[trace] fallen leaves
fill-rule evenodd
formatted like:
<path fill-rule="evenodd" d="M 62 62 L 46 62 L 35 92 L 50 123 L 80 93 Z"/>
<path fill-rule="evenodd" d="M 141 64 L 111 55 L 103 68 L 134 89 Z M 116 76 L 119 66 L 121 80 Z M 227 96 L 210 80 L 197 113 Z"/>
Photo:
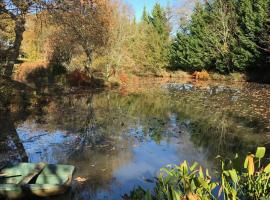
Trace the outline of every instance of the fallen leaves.
<path fill-rule="evenodd" d="M 87 179 L 82 177 L 78 177 L 74 180 L 77 182 L 80 184 L 81 184 L 87 181 Z"/>

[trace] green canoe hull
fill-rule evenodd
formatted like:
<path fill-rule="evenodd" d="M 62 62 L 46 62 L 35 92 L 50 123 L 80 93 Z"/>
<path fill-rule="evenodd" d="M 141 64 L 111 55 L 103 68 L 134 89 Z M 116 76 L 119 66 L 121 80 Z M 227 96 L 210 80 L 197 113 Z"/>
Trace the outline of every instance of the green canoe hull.
<path fill-rule="evenodd" d="M 32 195 L 40 197 L 45 197 L 58 195 L 63 194 L 68 190 L 69 186 L 67 185 L 55 185 L 47 184 L 45 185 L 31 184 L 24 186 L 18 186 L 10 184 L 4 184 L 0 186 L 0 194 L 4 197 L 6 197 L 10 199 L 16 199 L 21 198 L 25 196 L 32 196 Z"/>
<path fill-rule="evenodd" d="M 57 195 L 65 193 L 70 186 L 72 181 L 72 177 L 75 167 L 68 165 L 46 165 L 45 167 L 37 177 L 36 179 L 28 184 L 20 185 L 20 181 L 35 168 L 36 164 L 26 163 L 20 163 L 20 164 L 9 166 L 0 171 L 7 176 L 0 178 L 0 195 L 8 198 L 13 199 L 21 198 L 25 196 L 32 195 L 40 197 L 45 197 Z"/>

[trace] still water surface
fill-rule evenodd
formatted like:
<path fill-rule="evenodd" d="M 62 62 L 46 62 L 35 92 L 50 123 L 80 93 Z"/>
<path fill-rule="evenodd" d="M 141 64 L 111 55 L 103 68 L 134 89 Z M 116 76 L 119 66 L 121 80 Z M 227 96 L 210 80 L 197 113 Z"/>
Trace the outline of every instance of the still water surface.
<path fill-rule="evenodd" d="M 161 83 L 152 82 L 129 86 L 119 89 L 94 93 L 86 92 L 53 98 L 39 106 L 37 110 L 15 123 L 17 133 L 30 162 L 66 163 L 76 165 L 75 179 L 79 177 L 87 180 L 80 183 L 74 181 L 72 189 L 65 195 L 54 199 L 80 199 L 84 200 L 111 199 L 120 199 L 136 187 L 153 188 L 154 177 L 158 174 L 160 168 L 170 164 L 179 164 L 186 159 L 190 162 L 198 161 L 205 167 L 215 170 L 218 162 L 214 159 L 217 154 L 231 158 L 236 152 L 243 154 L 253 150 L 258 146 L 263 145 L 269 148 L 270 136 L 270 87 L 265 85 L 249 84 L 182 83 Z"/>

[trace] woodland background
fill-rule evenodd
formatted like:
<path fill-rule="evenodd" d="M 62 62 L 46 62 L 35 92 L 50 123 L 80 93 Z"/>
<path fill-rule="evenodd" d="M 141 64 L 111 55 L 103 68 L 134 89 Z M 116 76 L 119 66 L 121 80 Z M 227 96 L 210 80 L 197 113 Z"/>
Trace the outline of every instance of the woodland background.
<path fill-rule="evenodd" d="M 0 0 L 0 67 L 1 73 L 9 77 L 13 76 L 16 80 L 40 82 L 40 77 L 48 81 L 63 74 L 71 74 L 71 82 L 78 78 L 83 82 L 92 77 L 96 77 L 114 82 L 125 81 L 130 75 L 139 76 L 168 76 L 185 77 L 194 72 L 205 70 L 213 74 L 213 78 L 231 74 L 236 77 L 235 72 L 245 74 L 249 80 L 264 82 L 270 82 L 270 0 L 232 0 L 188 1 L 182 8 L 175 5 L 164 7 L 156 3 L 150 14 L 144 9 L 141 19 L 135 19 L 132 8 L 121 0 L 91 0 L 87 1 L 81 0 L 46 1 L 36 0 L 30 1 Z"/>

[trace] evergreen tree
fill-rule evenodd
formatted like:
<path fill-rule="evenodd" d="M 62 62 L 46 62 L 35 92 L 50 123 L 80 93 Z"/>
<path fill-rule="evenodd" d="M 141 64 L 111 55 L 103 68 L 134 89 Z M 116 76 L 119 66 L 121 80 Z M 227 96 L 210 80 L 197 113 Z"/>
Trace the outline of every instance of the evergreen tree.
<path fill-rule="evenodd" d="M 142 18 L 142 21 L 148 23 L 149 21 L 149 16 L 147 11 L 146 6 L 144 6 Z"/>
<path fill-rule="evenodd" d="M 261 65 L 263 60 L 261 60 L 263 53 L 263 49 L 265 38 L 267 37 L 266 32 L 267 11 L 269 10 L 269 0 L 238 0 L 238 9 L 237 11 L 239 15 L 239 24 L 241 29 L 238 34 L 239 40 L 241 45 L 249 54 L 250 65 L 253 65 L 259 61 Z"/>
<path fill-rule="evenodd" d="M 227 73 L 235 71 L 245 71 L 247 67 L 258 63 L 258 59 L 260 59 L 260 63 L 266 63 L 262 52 L 267 52 L 265 46 L 267 38 L 266 24 L 267 20 L 267 11 L 269 11 L 269 0 L 214 0 L 210 2 L 208 1 L 197 4 L 191 17 L 190 23 L 179 31 L 173 43 L 171 53 L 171 65 L 175 68 L 181 68 L 187 70 L 202 70 L 200 69 L 215 70 L 223 73 Z"/>
<path fill-rule="evenodd" d="M 175 40 L 172 45 L 171 56 L 171 63 L 172 67 L 176 68 L 180 68 L 187 71 L 192 70 L 200 70 L 210 66 L 211 64 L 211 60 L 209 52 L 206 51 L 207 47 L 205 42 L 202 42 L 207 34 L 208 36 L 207 21 L 204 19 L 207 14 L 205 9 L 202 4 L 196 4 L 196 6 L 193 14 L 191 17 L 191 23 L 186 27 L 182 29 L 187 31 L 182 31 L 178 32 Z"/>
<path fill-rule="evenodd" d="M 138 65 L 143 67 L 145 71 L 150 72 L 155 74 L 159 74 L 160 70 L 168 66 L 168 50 L 170 47 L 170 38 L 169 40 L 170 33 L 169 22 L 166 16 L 165 10 L 157 2 L 152 11 L 149 15 L 145 7 L 142 16 L 142 20 L 138 27 L 138 33 L 134 41 L 133 45 L 138 48 L 133 50 L 133 55 L 135 60 Z"/>
<path fill-rule="evenodd" d="M 156 3 L 154 6 L 152 13 L 152 16 L 149 16 L 149 20 L 151 24 L 152 24 L 154 28 L 158 33 L 159 35 L 164 37 L 164 39 L 167 39 L 169 35 L 168 26 L 168 19 L 166 18 L 166 14 L 164 9 L 163 9 L 159 3 Z"/>
<path fill-rule="evenodd" d="M 269 66 L 270 62 L 270 11 L 268 8 L 268 11 L 266 23 L 266 36 L 265 43 L 267 58 L 266 65 Z M 270 9 L 270 2 L 269 0 L 268 6 Z"/>
<path fill-rule="evenodd" d="M 149 55 L 149 63 L 151 66 L 155 66 L 155 69 L 158 70 L 167 66 L 168 64 L 168 51 L 170 46 L 170 42 L 169 38 L 170 34 L 169 21 L 166 16 L 166 13 L 159 3 L 156 3 L 153 8 L 151 16 L 147 17 L 149 18 L 149 25 L 150 25 L 147 31 L 148 39 L 148 48 L 150 51 L 148 57 Z"/>

